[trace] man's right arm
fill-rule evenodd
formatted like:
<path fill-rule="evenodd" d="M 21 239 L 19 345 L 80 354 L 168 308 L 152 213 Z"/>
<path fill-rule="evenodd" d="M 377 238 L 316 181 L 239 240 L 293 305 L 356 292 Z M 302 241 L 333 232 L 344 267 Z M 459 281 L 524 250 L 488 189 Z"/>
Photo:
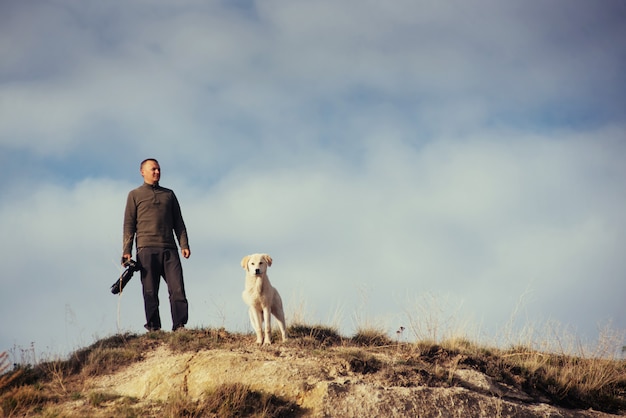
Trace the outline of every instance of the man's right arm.
<path fill-rule="evenodd" d="M 122 265 L 125 258 L 131 258 L 134 237 L 136 233 L 137 217 L 137 209 L 136 204 L 131 191 L 128 195 L 124 214 L 123 229 L 123 236 Z"/>

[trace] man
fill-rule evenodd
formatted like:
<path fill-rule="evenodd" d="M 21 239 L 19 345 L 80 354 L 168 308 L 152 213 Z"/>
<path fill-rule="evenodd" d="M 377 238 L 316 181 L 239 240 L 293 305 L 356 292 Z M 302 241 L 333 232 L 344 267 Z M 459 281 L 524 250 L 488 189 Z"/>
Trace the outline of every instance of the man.
<path fill-rule="evenodd" d="M 175 331 L 184 327 L 188 320 L 188 304 L 184 287 L 182 267 L 175 238 L 177 239 L 181 249 L 181 253 L 184 258 L 190 258 L 188 238 L 179 203 L 173 191 L 159 185 L 161 171 L 157 160 L 151 158 L 143 161 L 140 166 L 140 173 L 144 180 L 143 185 L 129 192 L 125 209 L 123 231 L 123 250 L 122 263 L 131 258 L 133 239 L 136 238 L 137 260 L 140 264 L 146 320 L 145 328 L 149 331 L 161 330 L 158 293 L 161 276 L 167 282 L 173 326 L 171 330 Z"/>

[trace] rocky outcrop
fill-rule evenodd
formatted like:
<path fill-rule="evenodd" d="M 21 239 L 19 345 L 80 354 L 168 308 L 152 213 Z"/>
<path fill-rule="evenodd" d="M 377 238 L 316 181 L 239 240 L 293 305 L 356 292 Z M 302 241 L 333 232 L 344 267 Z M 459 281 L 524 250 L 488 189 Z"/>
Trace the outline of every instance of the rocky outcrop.
<path fill-rule="evenodd" d="M 174 395 L 198 399 L 208 392 L 224 384 L 242 383 L 257 391 L 268 393 L 296 403 L 301 409 L 301 415 L 309 417 L 345 417 L 368 416 L 401 417 L 610 417 L 614 415 L 588 410 L 571 410 L 549 405 L 546 399 L 538 399 L 520 390 L 492 380 L 489 376 L 470 368 L 455 368 L 442 371 L 445 385 L 430 385 L 428 377 L 406 364 L 401 355 L 372 352 L 364 361 L 353 348 L 334 347 L 324 350 L 305 350 L 288 344 L 269 347 L 243 346 L 236 348 L 177 353 L 163 346 L 156 348 L 142 361 L 131 365 L 113 375 L 95 377 L 89 383 L 90 390 L 117 394 L 147 403 L 168 400 Z"/>

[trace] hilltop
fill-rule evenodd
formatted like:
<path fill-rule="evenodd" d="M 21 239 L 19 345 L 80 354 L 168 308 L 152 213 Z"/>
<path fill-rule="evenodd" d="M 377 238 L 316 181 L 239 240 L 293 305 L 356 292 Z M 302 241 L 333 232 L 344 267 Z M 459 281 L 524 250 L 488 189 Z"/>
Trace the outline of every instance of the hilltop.
<path fill-rule="evenodd" d="M 289 342 L 259 348 L 251 335 L 230 333 L 223 329 L 192 329 L 172 333 L 160 332 L 114 335 L 75 352 L 66 360 L 16 367 L 0 376 L 0 405 L 4 417 L 232 417 L 353 417 L 357 416 L 422 417 L 608 417 L 626 416 L 626 363 L 622 360 L 590 359 L 537 352 L 523 347 L 507 350 L 484 348 L 462 339 L 439 343 L 400 343 L 374 331 L 360 333 L 350 338 L 341 337 L 331 327 L 294 325 L 289 330 Z"/>

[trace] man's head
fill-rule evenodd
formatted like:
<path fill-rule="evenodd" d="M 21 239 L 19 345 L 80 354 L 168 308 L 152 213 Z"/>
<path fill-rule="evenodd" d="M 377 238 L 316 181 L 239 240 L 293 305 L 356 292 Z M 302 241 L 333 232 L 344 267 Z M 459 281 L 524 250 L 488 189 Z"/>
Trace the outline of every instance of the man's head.
<path fill-rule="evenodd" d="M 157 160 L 152 158 L 150 158 L 143 161 L 140 166 L 140 172 L 143 178 L 145 183 L 150 184 L 155 184 L 159 182 L 160 178 L 160 168 L 159 164 Z"/>

